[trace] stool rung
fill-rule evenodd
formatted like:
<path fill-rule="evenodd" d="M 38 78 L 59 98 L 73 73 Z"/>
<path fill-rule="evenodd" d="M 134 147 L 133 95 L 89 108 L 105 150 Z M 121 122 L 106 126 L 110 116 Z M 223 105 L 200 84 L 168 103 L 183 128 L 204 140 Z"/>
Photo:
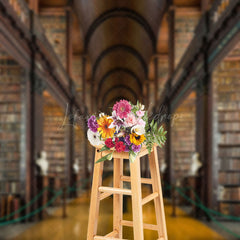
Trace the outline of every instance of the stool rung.
<path fill-rule="evenodd" d="M 115 188 L 109 187 L 99 187 L 99 191 L 101 192 L 115 194 L 131 195 L 132 195 L 132 191 L 128 189 Z"/>
<path fill-rule="evenodd" d="M 143 223 L 143 228 L 145 229 L 158 231 L 158 226 L 156 225 Z M 131 221 L 126 220 L 122 220 L 121 223 L 122 226 L 133 227 L 133 222 Z"/>
<path fill-rule="evenodd" d="M 150 178 L 141 178 L 141 183 L 146 184 L 152 184 L 152 179 Z M 131 182 L 131 177 L 127 176 L 121 176 L 121 180 L 127 182 Z"/>
<path fill-rule="evenodd" d="M 142 205 L 143 205 L 149 202 L 159 196 L 158 192 L 155 192 L 142 199 Z"/>
<path fill-rule="evenodd" d="M 119 232 L 115 230 L 111 232 L 104 236 L 105 237 L 113 237 L 117 235 L 118 233 Z"/>
<path fill-rule="evenodd" d="M 126 240 L 128 239 L 124 239 L 120 238 L 122 239 L 118 238 L 106 237 L 100 236 L 96 236 L 95 235 L 94 240 Z"/>
<path fill-rule="evenodd" d="M 112 195 L 112 193 L 104 192 L 105 193 L 101 193 L 99 199 L 100 200 L 102 200 Z"/>

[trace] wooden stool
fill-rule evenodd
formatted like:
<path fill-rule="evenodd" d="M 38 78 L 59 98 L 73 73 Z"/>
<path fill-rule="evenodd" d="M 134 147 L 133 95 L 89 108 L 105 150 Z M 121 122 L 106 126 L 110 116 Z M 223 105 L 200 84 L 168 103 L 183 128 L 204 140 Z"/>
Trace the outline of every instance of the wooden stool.
<path fill-rule="evenodd" d="M 94 169 L 92 187 L 90 208 L 88 226 L 87 240 L 122 239 L 122 226 L 134 227 L 134 240 L 143 240 L 144 236 L 143 229 L 148 229 L 158 231 L 158 240 L 168 240 L 167 235 L 165 217 L 161 185 L 157 152 L 156 146 L 155 145 L 149 157 L 149 161 L 151 176 L 151 178 L 141 178 L 140 171 L 140 157 L 147 155 L 148 153 L 147 149 L 143 147 L 138 156 L 132 164 L 130 161 L 130 177 L 126 176 L 123 176 L 123 159 L 129 159 L 128 153 L 122 153 L 114 152 L 113 155 L 114 162 L 113 179 L 113 187 L 106 187 L 102 186 L 103 161 L 94 165 Z M 100 201 L 108 197 L 113 194 L 113 231 L 105 236 L 97 236 L 97 230 L 99 210 Z M 142 206 L 152 200 L 154 201 L 157 223 L 157 225 L 147 224 L 143 224 Z M 123 195 L 128 195 L 132 196 L 132 205 L 133 221 L 123 220 L 123 215 L 122 211 L 123 205 Z M 148 184 L 152 184 L 153 193 L 142 199 L 141 183 Z M 103 156 L 111 152 L 108 151 L 99 152 L 96 148 L 95 157 L 95 162 Z M 123 189 L 123 181 L 131 182 L 131 190 L 127 189 Z"/>

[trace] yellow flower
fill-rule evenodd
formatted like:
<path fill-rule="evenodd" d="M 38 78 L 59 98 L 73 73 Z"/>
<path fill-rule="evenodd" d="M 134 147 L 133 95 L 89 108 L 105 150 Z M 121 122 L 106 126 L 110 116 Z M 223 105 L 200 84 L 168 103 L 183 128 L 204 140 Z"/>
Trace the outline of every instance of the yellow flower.
<path fill-rule="evenodd" d="M 136 133 L 132 133 L 131 135 L 130 133 L 130 142 L 136 145 L 139 145 L 144 142 L 146 138 L 145 137 L 144 135 L 137 135 Z"/>
<path fill-rule="evenodd" d="M 113 121 L 112 119 L 108 119 L 107 116 L 103 116 L 97 120 L 98 126 L 99 124 L 98 130 L 101 135 L 101 137 L 105 139 L 106 138 L 112 138 L 115 131 L 115 128 L 109 128 L 109 127 Z"/>

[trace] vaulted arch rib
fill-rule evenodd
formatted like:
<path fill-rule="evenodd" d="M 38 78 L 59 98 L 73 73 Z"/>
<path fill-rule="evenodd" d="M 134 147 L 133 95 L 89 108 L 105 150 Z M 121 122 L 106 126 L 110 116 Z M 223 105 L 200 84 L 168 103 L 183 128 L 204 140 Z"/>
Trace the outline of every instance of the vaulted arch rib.
<path fill-rule="evenodd" d="M 134 79 L 136 80 L 138 84 L 140 89 L 142 90 L 142 83 L 139 77 L 131 70 L 127 68 L 117 67 L 119 68 L 114 68 L 107 72 L 101 79 L 98 86 L 99 91 L 100 91 L 105 80 L 112 75 L 118 72 L 123 72 L 129 75 Z"/>
<path fill-rule="evenodd" d="M 107 97 L 113 90 L 118 89 L 123 89 L 127 92 L 131 93 L 132 96 L 136 99 L 138 99 L 138 97 L 136 93 L 130 88 L 126 86 L 122 85 L 119 87 L 120 86 L 115 86 L 109 89 L 105 95 L 103 96 L 102 101 L 102 105 L 104 105 L 104 103 Z"/>
<path fill-rule="evenodd" d="M 148 67 L 144 59 L 140 53 L 135 49 L 134 48 L 127 45 L 117 44 L 119 45 L 114 45 L 104 50 L 97 58 L 93 66 L 92 76 L 93 82 L 95 79 L 95 77 L 98 66 L 103 58 L 107 56 L 110 53 L 114 51 L 119 50 L 125 51 L 133 55 L 141 64 L 143 68 L 145 73 L 145 77 L 147 78 L 148 74 Z"/>
<path fill-rule="evenodd" d="M 110 18 L 117 17 L 121 17 L 128 18 L 139 24 L 144 30 L 148 35 L 152 43 L 152 47 L 154 52 L 156 52 L 156 38 L 154 33 L 151 27 L 145 18 L 141 15 L 132 9 L 121 7 L 123 8 L 114 8 L 107 11 L 103 13 L 93 21 L 88 30 L 85 39 L 85 47 L 84 45 L 85 52 L 87 52 L 89 43 L 93 34 L 98 27 L 103 23 Z"/>

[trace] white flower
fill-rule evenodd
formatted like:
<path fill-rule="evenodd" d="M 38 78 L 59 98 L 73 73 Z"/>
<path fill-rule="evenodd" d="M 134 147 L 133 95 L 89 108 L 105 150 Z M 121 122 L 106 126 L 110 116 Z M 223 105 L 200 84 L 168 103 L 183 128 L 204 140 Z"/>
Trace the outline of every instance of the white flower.
<path fill-rule="evenodd" d="M 100 118 L 104 116 L 105 115 L 102 111 L 100 114 L 99 112 L 99 116 Z"/>
<path fill-rule="evenodd" d="M 141 125 L 137 125 L 131 128 L 131 132 L 135 132 L 137 135 L 141 135 L 145 134 L 145 127 Z"/>
<path fill-rule="evenodd" d="M 113 111 L 112 114 L 112 116 L 108 117 L 108 119 L 112 119 L 114 121 L 110 124 L 109 128 L 116 128 L 117 133 L 119 131 L 121 127 L 124 123 L 122 119 L 116 115 L 116 111 Z"/>
<path fill-rule="evenodd" d="M 144 105 L 140 103 L 139 108 L 142 112 L 143 111 L 145 107 Z"/>
<path fill-rule="evenodd" d="M 96 146 L 102 145 L 103 143 L 104 142 L 100 140 L 100 136 L 99 132 L 93 133 L 95 132 L 93 132 L 89 129 L 88 128 L 87 135 L 88 139 L 91 144 L 91 145 Z"/>

